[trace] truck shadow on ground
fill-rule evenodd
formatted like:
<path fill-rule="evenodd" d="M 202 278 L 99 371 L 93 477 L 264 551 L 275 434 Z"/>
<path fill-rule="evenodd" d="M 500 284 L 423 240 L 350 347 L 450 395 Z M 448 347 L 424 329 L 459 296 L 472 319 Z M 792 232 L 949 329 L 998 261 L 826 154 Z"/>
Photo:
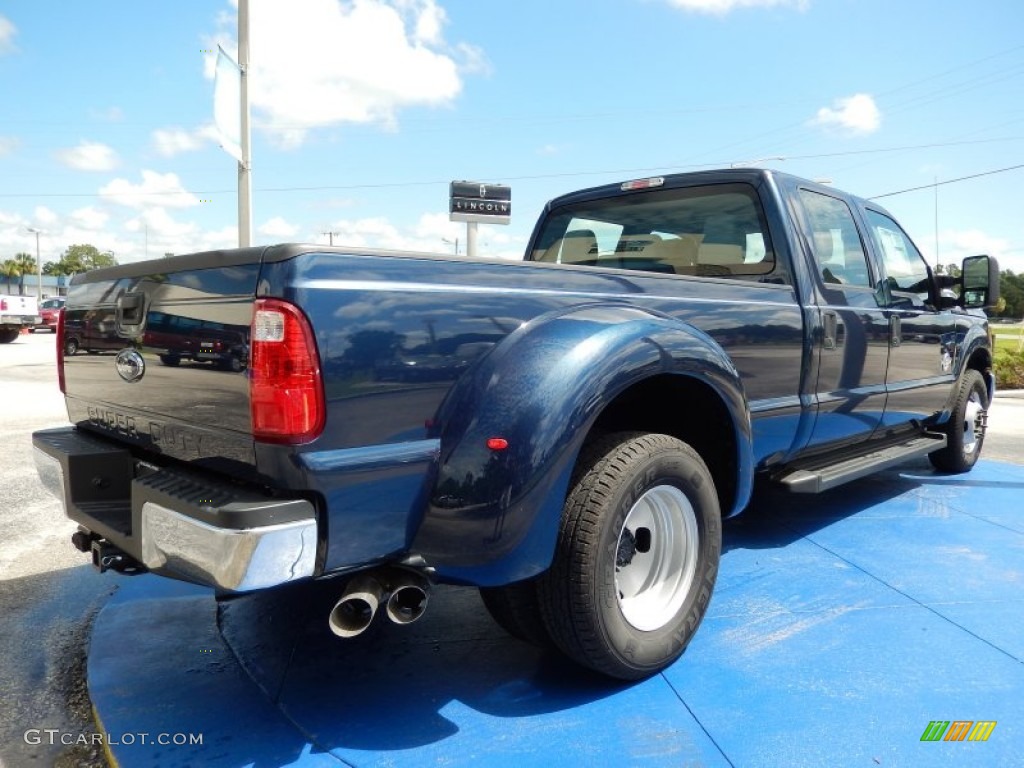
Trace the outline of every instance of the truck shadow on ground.
<path fill-rule="evenodd" d="M 920 507 L 927 506 L 927 515 L 946 516 L 964 511 L 968 506 L 944 496 L 946 489 L 965 491 L 976 488 L 990 488 L 1008 491 L 1024 488 L 1024 483 L 1014 480 L 972 479 L 972 474 L 950 475 L 936 472 L 926 460 L 884 471 L 819 494 L 794 494 L 767 483 L 757 486 L 750 506 L 741 514 L 725 522 L 723 529 L 723 554 L 734 549 L 771 549 L 784 547 L 838 522 L 861 514 L 877 514 L 872 511 L 887 504 L 884 515 L 922 514 Z M 908 506 L 900 508 L 899 499 L 907 500 Z"/>
<path fill-rule="evenodd" d="M 220 633 L 248 674 L 290 720 L 298 725 L 319 748 L 382 751 L 410 749 L 450 739 L 469 723 L 472 730 L 492 728 L 491 718 L 535 718 L 592 705 L 634 687 L 580 669 L 553 651 L 544 651 L 510 637 L 489 618 L 475 588 L 436 587 L 424 618 L 409 626 L 395 626 L 379 614 L 365 634 L 342 641 L 329 631 L 327 617 L 344 583 L 338 580 L 220 601 L 219 614 Z"/>
<path fill-rule="evenodd" d="M 340 580 L 300 585 L 221 600 L 218 606 L 219 633 L 251 679 L 318 750 L 375 757 L 369 760 L 394 760 L 403 749 L 457 750 L 467 736 L 506 740 L 510 747 L 530 729 L 557 730 L 580 718 L 600 721 L 633 706 L 657 718 L 655 703 L 672 694 L 659 676 L 638 684 L 619 683 L 579 669 L 555 652 L 543 651 L 509 637 L 489 618 L 475 589 L 445 586 L 435 590 L 425 617 L 413 625 L 398 628 L 379 615 L 365 635 L 342 641 L 329 632 L 327 618 L 344 585 Z M 725 525 L 723 536 L 723 570 L 728 568 L 730 550 L 780 550 L 835 523 L 859 515 L 889 518 L 920 514 L 942 516 L 961 514 L 963 493 L 950 496 L 949 484 L 968 490 L 971 480 L 934 474 L 928 464 L 912 464 L 813 497 L 760 488 L 750 509 Z M 675 737 L 689 743 L 694 735 L 675 717 Z M 1021 483 L 992 481 L 987 474 L 977 482 L 997 485 L 1011 492 Z M 627 737 L 610 735 L 597 738 L 619 739 Z"/>

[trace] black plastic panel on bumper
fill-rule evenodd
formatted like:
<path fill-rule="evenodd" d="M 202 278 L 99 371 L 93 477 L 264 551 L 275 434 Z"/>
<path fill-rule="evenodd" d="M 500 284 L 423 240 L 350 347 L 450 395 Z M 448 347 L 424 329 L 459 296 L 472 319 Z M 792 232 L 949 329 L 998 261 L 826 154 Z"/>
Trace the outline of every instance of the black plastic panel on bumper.
<path fill-rule="evenodd" d="M 186 470 L 156 467 L 136 460 L 127 449 L 72 427 L 38 431 L 33 436 L 37 469 L 43 484 L 63 502 L 67 516 L 89 531 L 105 539 L 153 571 L 230 591 L 248 591 L 313 576 L 316 562 L 317 530 L 313 505 L 305 499 L 279 499 L 217 481 Z"/>

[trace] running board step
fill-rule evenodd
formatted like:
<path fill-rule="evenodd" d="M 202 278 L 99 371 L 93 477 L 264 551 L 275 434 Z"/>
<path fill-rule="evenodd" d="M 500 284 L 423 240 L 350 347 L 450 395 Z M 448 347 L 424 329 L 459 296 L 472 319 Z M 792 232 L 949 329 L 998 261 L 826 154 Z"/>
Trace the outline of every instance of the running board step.
<path fill-rule="evenodd" d="M 921 457 L 946 446 L 946 435 L 929 433 L 928 435 L 885 447 L 860 456 L 856 456 L 831 464 L 811 469 L 797 469 L 781 476 L 777 481 L 786 489 L 795 493 L 819 493 L 895 465 L 903 463 L 911 459 Z"/>

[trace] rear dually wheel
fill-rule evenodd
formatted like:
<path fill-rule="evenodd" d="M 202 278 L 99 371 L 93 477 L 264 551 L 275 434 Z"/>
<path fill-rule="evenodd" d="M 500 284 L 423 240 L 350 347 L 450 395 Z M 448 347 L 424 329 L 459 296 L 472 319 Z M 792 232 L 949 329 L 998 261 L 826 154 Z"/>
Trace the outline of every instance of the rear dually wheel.
<path fill-rule="evenodd" d="M 631 432 L 605 436 L 583 450 L 565 506 L 553 567 L 538 580 L 540 608 L 549 633 L 556 646 L 576 662 L 612 677 L 630 680 L 652 675 L 675 661 L 690 642 L 707 608 L 716 577 L 721 547 L 720 508 L 710 472 L 699 455 L 688 445 L 669 435 Z"/>

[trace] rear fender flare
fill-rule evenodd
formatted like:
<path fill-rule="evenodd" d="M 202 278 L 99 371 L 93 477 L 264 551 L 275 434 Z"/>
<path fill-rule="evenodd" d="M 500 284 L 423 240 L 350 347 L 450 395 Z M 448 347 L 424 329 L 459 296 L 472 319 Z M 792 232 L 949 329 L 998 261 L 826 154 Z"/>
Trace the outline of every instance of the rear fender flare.
<path fill-rule="evenodd" d="M 629 387 L 655 375 L 668 374 L 695 378 L 707 384 L 726 405 L 735 431 L 738 473 L 734 509 L 722 511 L 724 517 L 746 506 L 754 480 L 750 417 L 739 373 L 722 348 L 708 334 L 671 317 L 620 304 L 600 303 L 538 317 L 517 329 L 456 384 L 440 408 L 436 422 L 441 445 L 436 478 L 413 546 L 446 580 L 488 586 L 527 578 L 545 570 L 550 564 L 572 469 L 587 434 L 604 409 Z M 491 438 L 507 441 L 505 449 L 488 448 Z"/>

